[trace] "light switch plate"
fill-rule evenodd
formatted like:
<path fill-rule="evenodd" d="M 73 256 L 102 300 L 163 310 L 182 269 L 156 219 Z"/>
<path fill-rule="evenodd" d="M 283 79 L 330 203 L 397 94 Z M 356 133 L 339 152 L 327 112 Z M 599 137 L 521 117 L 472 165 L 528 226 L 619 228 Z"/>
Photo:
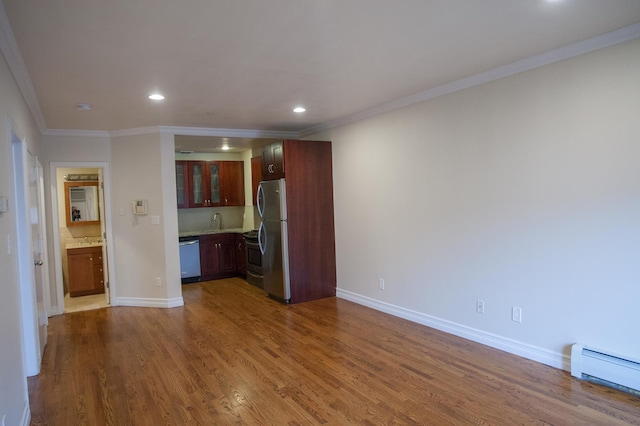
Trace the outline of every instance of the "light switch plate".
<path fill-rule="evenodd" d="M 0 196 L 0 213 L 4 213 L 8 212 L 8 198 L 4 196 Z"/>
<path fill-rule="evenodd" d="M 160 217 L 156 215 L 152 215 L 151 218 L 151 223 L 154 225 L 159 225 L 160 223 Z"/>

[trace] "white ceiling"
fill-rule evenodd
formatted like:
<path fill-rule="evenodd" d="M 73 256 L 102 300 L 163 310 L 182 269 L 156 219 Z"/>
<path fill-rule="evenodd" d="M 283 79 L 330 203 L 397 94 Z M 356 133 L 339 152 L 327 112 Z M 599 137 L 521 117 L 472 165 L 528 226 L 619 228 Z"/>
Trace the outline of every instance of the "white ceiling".
<path fill-rule="evenodd" d="M 392 101 L 640 22 L 640 0 L 568 0 L 552 2 L 545 0 L 268 0 L 1 0 L 33 86 L 47 129 L 104 130 L 110 131 L 153 126 L 169 126 L 297 132 L 347 117 Z M 146 96 L 157 89 L 167 97 L 163 102 L 151 102 Z M 308 111 L 300 116 L 291 112 L 295 105 L 304 105 Z M 89 111 L 77 110 L 77 103 L 89 103 L 94 107 Z"/>

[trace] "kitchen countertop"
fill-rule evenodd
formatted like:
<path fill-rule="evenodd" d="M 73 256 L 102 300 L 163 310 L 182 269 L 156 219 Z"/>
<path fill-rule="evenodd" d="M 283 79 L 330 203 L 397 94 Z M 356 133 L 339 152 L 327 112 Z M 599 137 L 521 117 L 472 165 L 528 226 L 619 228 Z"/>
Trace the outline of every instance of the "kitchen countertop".
<path fill-rule="evenodd" d="M 188 237 L 202 235 L 218 234 L 227 233 L 243 233 L 249 231 L 253 229 L 235 228 L 229 228 L 227 229 L 213 229 L 194 231 L 180 232 L 178 237 Z"/>

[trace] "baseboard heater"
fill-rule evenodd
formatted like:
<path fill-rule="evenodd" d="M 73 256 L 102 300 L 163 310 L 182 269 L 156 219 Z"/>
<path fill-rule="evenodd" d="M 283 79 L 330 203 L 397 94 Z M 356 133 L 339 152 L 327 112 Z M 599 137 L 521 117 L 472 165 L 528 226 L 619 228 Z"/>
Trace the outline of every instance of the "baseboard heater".
<path fill-rule="evenodd" d="M 631 359 L 596 349 L 590 348 L 582 344 L 573 344 L 571 352 L 571 372 L 572 376 L 618 389 L 635 395 L 640 397 L 640 361 Z"/>

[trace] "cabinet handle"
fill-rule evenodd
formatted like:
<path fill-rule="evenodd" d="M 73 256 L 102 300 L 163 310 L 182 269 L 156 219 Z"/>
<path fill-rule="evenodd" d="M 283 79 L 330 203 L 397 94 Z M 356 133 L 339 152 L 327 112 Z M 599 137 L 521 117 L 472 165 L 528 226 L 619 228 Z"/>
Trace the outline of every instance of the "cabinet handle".
<path fill-rule="evenodd" d="M 93 260 L 92 256 L 89 260 L 93 261 L 91 260 Z"/>

